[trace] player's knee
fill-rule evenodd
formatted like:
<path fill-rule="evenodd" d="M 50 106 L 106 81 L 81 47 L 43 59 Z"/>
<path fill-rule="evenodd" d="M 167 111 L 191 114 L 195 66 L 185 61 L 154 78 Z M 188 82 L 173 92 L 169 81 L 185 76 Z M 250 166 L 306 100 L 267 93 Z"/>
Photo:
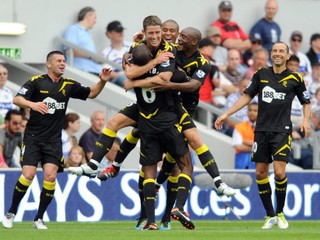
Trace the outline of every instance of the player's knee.
<path fill-rule="evenodd" d="M 139 138 L 140 134 L 139 133 L 139 129 L 138 128 L 134 128 L 133 130 L 132 128 L 132 136 L 136 138 Z"/>
<path fill-rule="evenodd" d="M 106 127 L 111 130 L 115 132 L 116 132 L 120 129 L 118 129 L 121 124 L 121 122 L 118 116 L 116 115 L 113 116 L 108 119 Z"/>

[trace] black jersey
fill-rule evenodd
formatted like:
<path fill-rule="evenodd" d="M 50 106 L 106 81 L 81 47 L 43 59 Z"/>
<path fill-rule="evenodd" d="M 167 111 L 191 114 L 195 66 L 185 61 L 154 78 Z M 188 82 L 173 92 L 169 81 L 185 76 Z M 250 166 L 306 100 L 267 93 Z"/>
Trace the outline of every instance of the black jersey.
<path fill-rule="evenodd" d="M 61 78 L 59 82 L 53 82 L 47 74 L 44 75 L 34 76 L 22 86 L 16 96 L 21 96 L 30 101 L 35 102 L 45 102 L 49 109 L 47 114 L 42 114 L 32 110 L 30 112 L 30 117 L 23 137 L 39 141 L 43 141 L 52 142 L 61 141 L 61 130 L 62 132 L 64 118 L 68 102 L 70 98 L 74 98 L 86 100 L 90 93 L 90 88 L 82 86 L 74 80 L 69 78 Z"/>
<path fill-rule="evenodd" d="M 250 83 L 244 92 L 252 98 L 258 93 L 258 116 L 255 131 L 291 132 L 292 132 L 292 124 L 290 119 L 292 102 L 295 96 L 297 96 L 301 104 L 310 104 L 310 98 L 301 75 L 295 72 L 288 70 L 283 71 L 281 74 L 274 73 L 272 67 L 262 67 L 254 75 Z"/>
<path fill-rule="evenodd" d="M 139 117 L 138 126 L 139 130 L 143 132 L 154 133 L 158 133 L 164 130 L 172 127 L 177 121 L 177 116 L 174 112 L 174 101 L 173 96 L 171 91 L 161 92 L 154 92 L 147 88 L 134 88 L 135 91 L 139 108 Z M 158 65 L 143 76 L 139 77 L 139 79 L 143 79 L 157 75 L 162 72 L 171 71 L 169 72 L 174 72 L 175 68 L 175 59 L 171 57 L 168 61 Z M 151 53 L 154 59 L 160 52 L 165 51 L 172 52 L 175 56 L 175 48 L 169 43 L 163 40 L 157 50 Z M 131 47 L 133 48 L 138 44 L 136 44 Z"/>
<path fill-rule="evenodd" d="M 187 57 L 185 56 L 183 51 L 178 51 L 177 54 L 177 66 L 181 68 L 186 72 L 187 76 L 191 78 L 200 81 L 202 85 L 207 75 L 209 74 L 210 70 L 210 62 L 198 51 L 193 55 L 191 57 Z M 181 94 L 180 94 L 183 104 L 184 107 L 189 111 L 194 111 L 198 104 L 199 100 L 199 92 L 200 88 L 192 92 L 181 92 Z"/>

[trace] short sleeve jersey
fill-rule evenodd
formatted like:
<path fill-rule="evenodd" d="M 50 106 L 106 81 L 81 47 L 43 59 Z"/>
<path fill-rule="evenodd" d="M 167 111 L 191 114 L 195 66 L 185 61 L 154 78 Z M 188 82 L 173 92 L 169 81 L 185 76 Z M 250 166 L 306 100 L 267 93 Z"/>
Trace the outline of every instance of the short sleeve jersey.
<path fill-rule="evenodd" d="M 82 86 L 75 80 L 68 78 L 61 78 L 59 82 L 53 82 L 49 76 L 46 74 L 44 75 L 34 76 L 22 86 L 16 96 L 21 96 L 30 101 L 35 102 L 45 102 L 49 109 L 47 114 L 42 114 L 32 110 L 30 112 L 30 118 L 28 122 L 24 136 L 27 139 L 31 139 L 39 141 L 52 142 L 61 142 L 61 131 L 63 127 L 63 122 L 69 99 L 72 98 L 86 100 L 90 93 L 90 88 Z"/>
<path fill-rule="evenodd" d="M 292 133 L 292 124 L 290 119 L 292 102 L 295 96 L 297 96 L 301 104 L 310 104 L 310 98 L 301 75 L 295 72 L 288 70 L 286 70 L 279 74 L 275 73 L 274 72 L 272 67 L 261 67 L 254 75 L 250 83 L 244 92 L 252 98 L 258 93 L 258 104 L 259 106 L 255 132 L 256 131 L 289 132 L 287 133 Z"/>
<path fill-rule="evenodd" d="M 174 111 L 174 100 L 171 91 L 161 92 L 156 92 L 152 91 L 147 88 L 134 88 L 135 91 L 139 108 L 139 116 L 138 127 L 140 131 L 150 133 L 158 133 L 164 130 L 169 128 L 177 121 L 177 117 Z M 168 72 L 166 71 L 175 72 L 175 59 L 171 57 L 168 61 L 158 65 L 143 76 L 139 77 L 139 79 L 143 79 L 157 75 L 162 72 Z M 154 59 L 160 52 L 164 51 L 171 52 L 175 55 L 176 51 L 173 45 L 163 40 L 157 50 L 151 53 Z M 139 43 L 133 45 L 130 51 L 131 52 L 134 47 Z"/>
<path fill-rule="evenodd" d="M 210 63 L 208 59 L 198 51 L 193 55 L 190 57 L 185 56 L 183 52 L 184 51 L 178 51 L 177 54 L 177 66 L 183 69 L 187 75 L 187 76 L 191 78 L 200 81 L 202 85 L 203 84 L 205 79 L 209 73 L 210 71 Z M 183 104 L 183 105 L 188 111 L 191 110 L 193 111 L 197 106 L 199 101 L 199 92 L 200 88 L 199 87 L 196 91 L 189 93 L 191 92 L 181 92 L 180 96 L 181 96 Z"/>

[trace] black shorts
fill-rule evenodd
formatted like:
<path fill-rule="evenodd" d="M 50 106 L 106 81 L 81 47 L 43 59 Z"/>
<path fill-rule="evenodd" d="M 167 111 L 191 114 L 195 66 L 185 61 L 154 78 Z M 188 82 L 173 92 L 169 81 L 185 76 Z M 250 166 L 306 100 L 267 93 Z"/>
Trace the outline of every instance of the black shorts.
<path fill-rule="evenodd" d="M 139 111 L 138 104 L 136 102 L 132 102 L 134 103 L 131 103 L 127 105 L 118 112 L 133 120 L 136 122 L 138 122 L 139 116 Z"/>
<path fill-rule="evenodd" d="M 192 118 L 185 108 L 183 107 L 181 103 L 177 103 L 176 105 L 175 103 L 175 111 L 178 117 L 178 122 L 179 124 L 182 128 L 182 132 L 188 129 L 195 128 L 196 128 L 196 126 Z"/>
<path fill-rule="evenodd" d="M 184 136 L 178 131 L 178 127 L 173 127 L 161 133 L 157 134 L 149 134 L 140 132 L 140 145 L 141 143 L 140 164 L 143 166 L 154 165 L 160 160 L 162 160 L 163 153 L 169 152 L 170 155 L 175 159 L 179 159 L 185 155 L 189 151 L 187 144 L 184 139 Z"/>
<path fill-rule="evenodd" d="M 27 140 L 25 139 L 22 145 L 22 148 L 20 162 L 21 166 L 37 166 L 40 161 L 42 166 L 46 163 L 52 163 L 58 166 L 59 167 L 58 172 L 63 172 L 64 166 L 64 160 L 62 152 L 62 143 L 60 142 L 43 142 L 31 140 Z"/>
<path fill-rule="evenodd" d="M 268 163 L 272 163 L 274 160 L 288 162 L 290 153 L 291 145 L 291 141 L 292 139 L 291 134 L 284 132 L 261 132 L 257 131 L 259 132 L 255 132 L 253 148 L 252 149 L 252 161 L 255 162 Z"/>

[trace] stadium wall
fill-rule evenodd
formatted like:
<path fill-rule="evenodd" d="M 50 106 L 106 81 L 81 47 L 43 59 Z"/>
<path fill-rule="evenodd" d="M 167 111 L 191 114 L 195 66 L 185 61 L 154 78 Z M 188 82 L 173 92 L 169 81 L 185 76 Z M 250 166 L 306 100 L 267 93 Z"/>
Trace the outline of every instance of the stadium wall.
<path fill-rule="evenodd" d="M 221 0 L 202 0 L 198 2 L 191 0 L 142 0 L 134 1 L 120 0 L 116 1 L 86 0 L 71 0 L 67 1 L 61 0 L 50 1 L 36 0 L 30 0 L 26 1 L 20 0 L 0 0 L 1 11 L 0 22 L 11 22 L 14 18 L 18 22 L 24 23 L 27 27 L 27 31 L 24 35 L 12 37 L 13 36 L 0 36 L 0 48 L 21 48 L 21 60 L 27 63 L 43 63 L 48 52 L 55 49 L 61 49 L 61 47 L 55 40 L 55 36 L 61 36 L 66 28 L 76 21 L 76 17 L 80 9 L 88 5 L 94 7 L 97 13 L 97 23 L 92 31 L 97 47 L 97 51 L 101 52 L 109 42 L 105 35 L 105 27 L 109 22 L 117 19 L 121 21 L 126 28 L 125 35 L 127 40 L 131 40 L 134 33 L 142 28 L 142 21 L 145 16 L 153 14 L 158 16 L 163 20 L 170 19 L 174 19 L 179 23 L 181 28 L 192 26 L 197 28 L 204 33 L 206 28 L 218 17 L 218 6 Z M 319 30 L 316 24 L 318 21 L 318 13 L 320 6 L 320 0 L 278 0 L 279 4 L 279 11 L 275 19 L 280 25 L 282 29 L 282 40 L 288 42 L 291 33 L 296 30 L 302 31 L 304 35 L 303 48 L 305 52 L 309 47 L 309 40 L 311 35 Z M 232 20 L 237 21 L 247 33 L 253 24 L 259 19 L 264 16 L 264 0 L 231 0 L 234 8 Z M 12 7 L 15 2 L 15 9 Z"/>
<path fill-rule="evenodd" d="M 90 179 L 86 177 L 78 177 L 65 172 L 58 175 L 54 199 L 44 216 L 44 221 L 56 221 L 60 222 L 69 221 L 89 221 L 112 220 L 134 220 L 138 218 L 140 212 L 140 208 L 137 183 L 139 175 L 138 171 L 122 171 L 118 177 L 104 182 L 97 179 Z M 189 212 L 192 219 L 207 220 L 232 219 L 237 219 L 236 215 L 245 220 L 262 219 L 265 215 L 255 182 L 254 171 L 237 172 L 251 175 L 253 184 L 249 187 L 244 189 L 238 189 L 236 195 L 230 198 L 217 196 L 216 192 L 209 189 L 200 189 L 196 186 L 191 186 L 190 196 L 185 208 Z M 306 171 L 302 172 L 287 172 L 289 181 L 287 193 L 287 201 L 284 210 L 284 212 L 288 220 L 320 220 L 320 194 L 319 171 Z M 16 216 L 15 221 L 30 221 L 34 218 L 39 202 L 39 196 L 41 191 L 43 179 L 43 173 L 39 171 L 21 203 Z M 19 170 L 0 170 L 0 222 L 9 208 L 14 186 L 21 173 Z M 161 187 L 157 197 L 156 208 L 156 218 L 160 220 L 165 208 L 165 202 L 166 196 L 164 187 Z M 274 187 L 274 176 L 270 175 L 271 186 Z M 232 207 L 235 214 L 233 214 L 228 206 Z M 195 175 L 201 173 L 196 171 Z M 273 188 L 273 197 L 275 196 Z"/>

